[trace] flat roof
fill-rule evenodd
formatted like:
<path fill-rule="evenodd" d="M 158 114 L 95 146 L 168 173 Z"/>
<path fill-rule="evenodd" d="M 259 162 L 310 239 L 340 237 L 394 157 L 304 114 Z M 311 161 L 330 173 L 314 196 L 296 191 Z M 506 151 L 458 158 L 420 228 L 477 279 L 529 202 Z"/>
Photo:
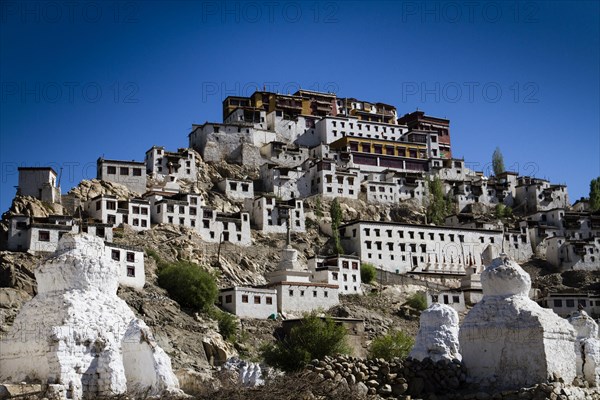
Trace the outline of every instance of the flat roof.
<path fill-rule="evenodd" d="M 424 229 L 436 229 L 459 230 L 472 231 L 481 232 L 485 232 L 502 233 L 502 230 L 494 230 L 471 228 L 452 227 L 444 226 L 428 225 L 420 224 L 416 224 L 400 223 L 389 221 L 377 221 L 359 220 L 355 220 L 344 224 L 340 225 L 339 229 L 340 228 L 362 223 L 365 224 L 376 224 L 397 226 L 412 227 Z"/>
<path fill-rule="evenodd" d="M 141 162 L 132 160 L 131 161 L 119 160 L 107 159 L 100 157 L 99 157 L 97 161 L 99 163 L 107 163 L 126 164 L 134 164 L 142 166 L 145 166 L 145 162 Z"/>
<path fill-rule="evenodd" d="M 20 171 L 25 170 L 23 171 L 31 170 L 48 171 L 46 170 L 52 171 L 55 175 L 57 174 L 55 170 L 51 167 L 18 167 L 18 171 Z"/>

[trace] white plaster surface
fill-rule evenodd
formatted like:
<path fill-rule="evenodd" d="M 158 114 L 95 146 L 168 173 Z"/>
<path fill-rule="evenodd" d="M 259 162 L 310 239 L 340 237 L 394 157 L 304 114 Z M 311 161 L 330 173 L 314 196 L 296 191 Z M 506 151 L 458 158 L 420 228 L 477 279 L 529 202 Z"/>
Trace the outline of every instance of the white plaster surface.
<path fill-rule="evenodd" d="M 483 299 L 473 307 L 466 317 L 460 329 L 459 337 L 461 353 L 471 379 L 484 385 L 506 388 L 518 388 L 544 382 L 549 378 L 559 376 L 567 383 L 571 383 L 576 375 L 575 331 L 569 323 L 550 310 L 544 309 L 527 297 L 531 286 L 529 275 L 519 266 L 504 255 L 493 260 L 481 275 Z"/>
<path fill-rule="evenodd" d="M 459 321 L 458 314 L 452 307 L 438 303 L 434 303 L 421 313 L 420 321 L 420 325 L 415 344 L 410 354 L 411 358 L 422 360 L 426 358 L 430 358 L 434 361 L 445 359 L 451 360 L 456 359 L 460 360 L 461 356 L 459 352 Z"/>
<path fill-rule="evenodd" d="M 179 393 L 177 380 L 171 369 L 170 359 L 155 341 L 150 330 L 142 320 L 136 318 L 125 302 L 116 296 L 119 275 L 117 264 L 105 255 L 104 244 L 100 238 L 85 234 L 65 234 L 59 243 L 57 253 L 35 270 L 39 293 L 30 301 L 24 304 L 11 330 L 0 343 L 0 382 L 17 382 L 38 380 L 44 383 L 64 385 L 67 398 L 77 399 L 119 394 L 139 390 L 148 390 L 149 394 Z"/>
<path fill-rule="evenodd" d="M 598 338 L 598 324 L 583 310 L 575 313 L 568 319 L 575 329 L 577 334 L 577 345 L 576 349 L 577 363 L 577 374 L 593 385 L 598 385 L 600 382 L 600 341 Z"/>

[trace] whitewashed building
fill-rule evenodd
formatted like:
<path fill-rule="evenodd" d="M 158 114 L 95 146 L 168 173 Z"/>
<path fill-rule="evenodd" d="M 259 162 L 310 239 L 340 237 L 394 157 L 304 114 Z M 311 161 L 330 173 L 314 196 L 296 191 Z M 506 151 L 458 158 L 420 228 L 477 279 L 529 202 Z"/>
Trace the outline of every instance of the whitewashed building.
<path fill-rule="evenodd" d="M 299 166 L 291 168 L 278 166 L 273 164 L 263 164 L 260 169 L 260 177 L 264 191 L 272 193 L 277 197 L 283 200 L 288 200 L 298 198 L 305 198 L 311 195 L 311 188 L 308 181 L 306 171 Z"/>
<path fill-rule="evenodd" d="M 525 176 L 517 178 L 517 184 L 515 188 L 515 199 L 513 209 L 521 213 L 528 214 L 536 211 L 545 210 L 549 210 L 555 208 L 567 208 L 570 206 L 567 189 L 565 185 L 551 185 L 548 181 L 541 179 Z"/>
<path fill-rule="evenodd" d="M 134 193 L 142 194 L 146 192 L 146 166 L 144 162 L 114 160 L 110 160 L 100 157 L 97 161 L 97 179 L 121 184 L 125 186 Z"/>
<path fill-rule="evenodd" d="M 19 177 L 17 191 L 17 195 L 26 196 L 30 196 L 49 203 L 61 203 L 61 191 L 60 186 L 58 186 L 57 174 L 52 167 L 18 167 Z"/>
<path fill-rule="evenodd" d="M 110 195 L 99 195 L 92 199 L 85 202 L 85 209 L 88 216 L 104 223 L 117 227 L 123 224 L 130 226 L 133 230 L 140 231 L 150 229 L 151 225 L 150 206 L 150 202 L 143 199 L 139 199 L 119 200 L 116 196 Z"/>
<path fill-rule="evenodd" d="M 584 311 L 591 315 L 596 317 L 600 316 L 600 295 L 583 292 L 552 292 L 538 301 L 541 306 L 552 309 L 557 314 L 563 317 L 567 317 L 571 313 L 578 311 L 579 306 L 583 307 Z"/>
<path fill-rule="evenodd" d="M 140 248 L 107 242 L 105 242 L 105 250 L 106 256 L 114 261 L 118 264 L 119 272 L 119 284 L 138 289 L 142 289 L 145 283 L 144 256 L 144 252 Z"/>
<path fill-rule="evenodd" d="M 287 200 L 278 200 L 272 196 L 259 196 L 254 199 L 247 199 L 245 202 L 245 210 L 250 213 L 252 223 L 256 229 L 260 230 L 266 233 L 287 233 L 288 215 L 290 220 L 290 228 L 291 232 L 305 232 L 305 217 L 303 204 L 302 200 L 295 199 Z"/>
<path fill-rule="evenodd" d="M 546 258 L 548 262 L 555 266 L 564 270 L 577 270 L 600 271 L 600 237 L 582 240 L 576 240 L 568 239 L 563 236 L 554 236 L 546 239 L 547 246 L 546 253 Z"/>
<path fill-rule="evenodd" d="M 164 147 L 160 146 L 154 146 L 146 152 L 145 159 L 146 171 L 148 176 L 162 181 L 167 180 L 183 179 L 192 181 L 197 179 L 196 157 L 194 152 L 184 148 L 180 149 L 175 152 L 166 151 Z"/>
<path fill-rule="evenodd" d="M 198 233 L 205 241 L 213 243 L 228 242 L 248 247 L 251 243 L 250 219 L 249 214 L 245 212 L 232 214 L 220 213 L 212 209 L 203 206 L 204 202 L 202 196 L 198 194 L 182 193 L 174 195 L 163 193 L 149 192 L 146 196 L 151 205 L 151 218 L 153 223 L 171 224 L 192 229 Z"/>
<path fill-rule="evenodd" d="M 320 194 L 324 197 L 329 198 L 335 198 L 340 197 L 353 199 L 357 199 L 360 192 L 360 186 L 358 168 L 340 168 L 333 160 L 321 159 L 310 167 L 309 172 L 312 194 Z"/>
<path fill-rule="evenodd" d="M 502 231 L 491 230 L 468 229 L 420 225 L 404 224 L 391 222 L 356 221 L 340 226 L 340 233 L 343 245 L 348 253 L 354 253 L 359 255 L 362 262 L 369 262 L 385 270 L 402 274 L 406 273 L 436 275 L 464 275 L 466 266 L 482 266 L 481 253 L 489 246 L 496 247 L 498 254 L 502 246 Z"/>
<path fill-rule="evenodd" d="M 313 282 L 326 283 L 332 285 L 338 285 L 339 289 L 339 294 L 362 294 L 360 268 L 360 260 L 358 257 L 349 255 L 334 255 L 325 257 L 320 256 L 307 259 L 308 268 L 312 274 L 311 279 Z"/>
<path fill-rule="evenodd" d="M 221 290 L 219 294 L 217 304 L 225 310 L 241 318 L 245 318 L 266 319 L 273 315 L 277 315 L 277 291 L 274 289 L 247 287 L 234 287 Z"/>
<path fill-rule="evenodd" d="M 112 226 L 108 224 L 86 222 L 81 225 L 77 224 L 73 217 L 60 215 L 53 215 L 44 218 L 40 217 L 32 217 L 24 215 L 15 215 L 8 218 L 8 239 L 6 245 L 8 250 L 13 251 L 21 251 L 35 253 L 46 253 L 56 251 L 59 240 L 66 233 L 86 232 L 99 237 L 108 242 L 112 242 L 113 236 Z"/>
<path fill-rule="evenodd" d="M 252 199 L 254 196 L 254 186 L 252 180 L 242 180 L 225 178 L 225 179 L 219 181 L 217 185 L 220 191 L 225 194 L 227 198 L 236 201 L 247 199 Z"/>
<path fill-rule="evenodd" d="M 428 291 L 426 294 L 427 305 L 428 307 L 435 303 L 443 304 L 447 305 L 451 307 L 458 312 L 462 312 L 466 311 L 465 297 L 463 291 L 451 290 L 445 291 Z"/>
<path fill-rule="evenodd" d="M 260 152 L 263 157 L 270 163 L 286 167 L 293 167 L 301 165 L 309 158 L 309 150 L 308 148 L 282 142 L 271 142 L 261 147 Z"/>
<path fill-rule="evenodd" d="M 277 293 L 277 302 L 278 312 L 283 313 L 299 313 L 311 311 L 317 309 L 322 309 L 326 310 L 335 305 L 339 304 L 339 286 L 333 284 L 314 282 L 311 281 L 311 272 L 305 267 L 301 265 L 298 259 L 298 252 L 289 245 L 282 251 L 280 263 L 277 270 L 271 272 L 265 275 L 269 282 L 268 287 L 276 289 Z"/>

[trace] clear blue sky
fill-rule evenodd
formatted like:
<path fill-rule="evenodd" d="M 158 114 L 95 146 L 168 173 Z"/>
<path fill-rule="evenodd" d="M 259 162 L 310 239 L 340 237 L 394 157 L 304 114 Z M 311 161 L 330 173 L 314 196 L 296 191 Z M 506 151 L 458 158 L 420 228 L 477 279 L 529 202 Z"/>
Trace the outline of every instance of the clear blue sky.
<path fill-rule="evenodd" d="M 95 161 L 98 157 L 143 160 L 145 151 L 153 145 L 163 145 L 170 149 L 186 146 L 190 124 L 221 120 L 221 100 L 228 95 L 248 95 L 257 87 L 281 92 L 294 91 L 300 86 L 307 89 L 335 91 L 338 95 L 394 104 L 401 115 L 419 108 L 428 114 L 451 119 L 452 152 L 480 171 L 486 167 L 496 146 L 501 147 L 508 169 L 569 185 L 571 201 L 588 194 L 590 179 L 600 175 L 600 121 L 599 2 L 417 2 L 413 1 L 367 2 L 191 2 L 87 2 L 79 3 L 2 1 L 0 12 L 0 134 L 0 210 L 7 210 L 17 185 L 17 166 L 63 166 L 62 188 L 64 193 L 84 178 L 95 178 Z"/>

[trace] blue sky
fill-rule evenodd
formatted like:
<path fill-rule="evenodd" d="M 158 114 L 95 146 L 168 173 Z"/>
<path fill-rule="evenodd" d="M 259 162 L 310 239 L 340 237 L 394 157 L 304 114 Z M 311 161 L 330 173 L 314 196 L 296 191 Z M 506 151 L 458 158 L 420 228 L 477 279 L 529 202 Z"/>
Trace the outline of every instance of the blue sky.
<path fill-rule="evenodd" d="M 95 178 L 95 160 L 100 157 L 142 161 L 146 150 L 156 144 L 172 149 L 186 146 L 190 124 L 221 120 L 221 100 L 228 95 L 248 95 L 258 88 L 291 93 L 299 87 L 396 105 L 400 116 L 418 108 L 431 115 L 450 118 L 453 156 L 463 157 L 476 170 L 488 169 L 493 150 L 499 145 L 509 170 L 568 184 L 572 201 L 589 194 L 589 180 L 600 175 L 600 58 L 600 2 L 431 2 L 401 1 L 379 2 L 248 2 L 244 1 L 164 2 L 23 2 L 3 1 L 0 10 L 0 211 L 8 209 L 17 184 L 17 167 L 50 165 L 63 170 L 61 186 L 64 193 L 84 178 Z"/>

